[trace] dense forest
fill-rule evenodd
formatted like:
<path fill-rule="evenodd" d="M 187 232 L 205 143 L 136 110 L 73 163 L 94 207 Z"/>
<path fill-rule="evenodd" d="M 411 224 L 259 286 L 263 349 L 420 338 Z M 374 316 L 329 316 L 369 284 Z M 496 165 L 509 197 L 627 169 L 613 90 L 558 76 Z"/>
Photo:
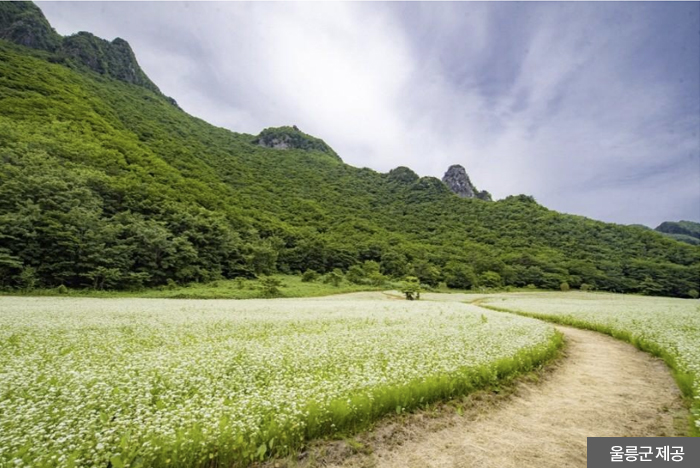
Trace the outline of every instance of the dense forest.
<path fill-rule="evenodd" d="M 664 234 L 665 235 L 680 241 L 695 245 L 700 245 L 700 223 L 688 221 L 670 222 L 667 221 L 657 226 L 655 230 Z"/>
<path fill-rule="evenodd" d="M 66 38 L 57 35 L 34 4 L 1 2 L 0 7 L 0 289 L 58 287 L 124 289 L 262 275 L 277 272 L 295 274 L 310 270 L 323 273 L 376 261 L 383 275 L 399 278 L 412 274 L 429 286 L 443 282 L 454 288 L 520 286 L 559 289 L 565 282 L 569 287 L 687 297 L 700 290 L 700 247 L 682 243 L 651 230 L 600 222 L 549 210 L 524 194 L 493 202 L 456 197 L 440 179 L 419 176 L 403 166 L 384 174 L 346 165 L 326 143 L 293 127 L 264 130 L 259 136 L 231 132 L 186 114 L 142 73 L 127 43 L 119 38 L 110 43 L 85 32 Z"/>

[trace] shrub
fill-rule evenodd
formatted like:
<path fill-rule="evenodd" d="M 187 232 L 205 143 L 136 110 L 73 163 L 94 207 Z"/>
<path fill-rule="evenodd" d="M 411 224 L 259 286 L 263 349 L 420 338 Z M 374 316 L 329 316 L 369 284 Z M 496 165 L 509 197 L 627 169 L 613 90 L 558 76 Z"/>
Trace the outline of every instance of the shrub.
<path fill-rule="evenodd" d="M 65 285 L 61 284 L 57 289 L 56 292 L 61 295 L 68 294 L 69 290 L 68 289 Z"/>
<path fill-rule="evenodd" d="M 372 286 L 380 286 L 384 285 L 387 279 L 387 277 L 377 271 L 370 274 L 367 279 Z"/>
<path fill-rule="evenodd" d="M 694 299 L 697 299 L 700 295 L 698 291 L 694 289 L 692 289 L 688 292 L 688 296 Z"/>
<path fill-rule="evenodd" d="M 263 296 L 266 297 L 276 297 L 281 295 L 280 286 L 282 286 L 282 282 L 280 279 L 270 276 L 261 279 L 259 283 L 259 287 Z"/>
<path fill-rule="evenodd" d="M 365 277 L 365 273 L 360 265 L 352 265 L 348 270 L 346 277 L 348 281 L 354 284 L 363 284 Z"/>
<path fill-rule="evenodd" d="M 583 291 L 588 291 L 592 290 L 592 286 L 586 283 L 582 283 L 580 286 L 580 290 Z"/>
<path fill-rule="evenodd" d="M 343 279 L 343 272 L 337 268 L 330 272 L 324 276 L 323 281 L 326 284 L 330 284 L 337 287 L 342 283 Z"/>
<path fill-rule="evenodd" d="M 301 280 L 303 282 L 312 282 L 316 281 L 319 277 L 319 272 L 318 274 L 315 270 L 309 269 L 303 273 Z"/>
<path fill-rule="evenodd" d="M 570 287 L 568 283 L 566 282 L 562 282 L 560 285 L 560 289 L 562 292 L 566 292 L 570 290 Z"/>

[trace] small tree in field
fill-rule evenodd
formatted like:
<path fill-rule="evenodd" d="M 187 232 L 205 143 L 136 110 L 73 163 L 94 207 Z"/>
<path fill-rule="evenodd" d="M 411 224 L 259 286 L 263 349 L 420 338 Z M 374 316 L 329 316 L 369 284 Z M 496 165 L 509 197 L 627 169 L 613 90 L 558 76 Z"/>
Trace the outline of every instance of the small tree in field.
<path fill-rule="evenodd" d="M 420 299 L 421 286 L 418 278 L 413 276 L 409 276 L 401 283 L 401 291 L 405 296 L 407 300 L 416 300 Z"/>

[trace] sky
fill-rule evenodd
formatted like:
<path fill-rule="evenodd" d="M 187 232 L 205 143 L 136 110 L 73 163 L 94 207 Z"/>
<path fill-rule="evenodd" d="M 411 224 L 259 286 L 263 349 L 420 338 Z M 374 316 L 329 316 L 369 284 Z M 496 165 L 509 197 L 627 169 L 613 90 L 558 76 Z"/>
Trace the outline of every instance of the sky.
<path fill-rule="evenodd" d="M 266 127 L 292 125 L 329 143 L 347 164 L 383 172 L 405 165 L 423 176 L 441 177 L 451 164 L 462 164 L 479 190 L 489 190 L 496 199 L 524 192 L 548 208 L 614 223 L 656 226 L 665 220 L 700 220 L 700 3 L 633 2 L 553 3 L 468 2 L 460 3 L 320 3 L 37 2 L 59 34 L 89 31 L 108 40 L 120 37 L 129 42 L 146 74 L 188 113 L 233 131 L 256 134 Z"/>

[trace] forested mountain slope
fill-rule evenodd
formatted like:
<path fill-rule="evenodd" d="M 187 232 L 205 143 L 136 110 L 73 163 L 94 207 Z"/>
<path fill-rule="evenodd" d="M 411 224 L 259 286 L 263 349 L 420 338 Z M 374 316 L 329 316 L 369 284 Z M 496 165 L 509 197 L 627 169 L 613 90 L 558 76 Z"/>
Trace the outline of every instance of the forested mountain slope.
<path fill-rule="evenodd" d="M 664 222 L 655 228 L 655 230 L 675 239 L 681 241 L 695 245 L 700 245 L 700 223 L 689 221 L 681 221 L 677 222 Z"/>
<path fill-rule="evenodd" d="M 397 277 L 413 273 L 430 285 L 443 280 L 455 287 L 514 285 L 558 288 L 563 281 L 576 288 L 584 283 L 603 290 L 686 296 L 700 284 L 700 247 L 683 244 L 652 231 L 600 222 L 547 210 L 525 195 L 494 202 L 455 196 L 440 179 L 419 176 L 403 166 L 385 174 L 346 165 L 327 144 L 292 127 L 266 130 L 258 136 L 235 133 L 213 126 L 182 111 L 143 75 L 123 76 L 119 60 L 135 60 L 126 41 L 71 40 L 68 54 L 65 39 L 45 32 L 38 36 L 15 33 L 18 11 L 34 19 L 20 22 L 22 28 L 47 21 L 32 4 L 20 10 L 0 2 L 0 37 L 12 40 L 0 40 L 0 287 L 56 286 L 122 288 L 160 285 L 170 280 L 182 283 L 274 272 L 327 271 L 370 260 L 380 262 L 384 273 Z M 99 66 L 95 66 L 93 43 L 101 44 Z"/>

